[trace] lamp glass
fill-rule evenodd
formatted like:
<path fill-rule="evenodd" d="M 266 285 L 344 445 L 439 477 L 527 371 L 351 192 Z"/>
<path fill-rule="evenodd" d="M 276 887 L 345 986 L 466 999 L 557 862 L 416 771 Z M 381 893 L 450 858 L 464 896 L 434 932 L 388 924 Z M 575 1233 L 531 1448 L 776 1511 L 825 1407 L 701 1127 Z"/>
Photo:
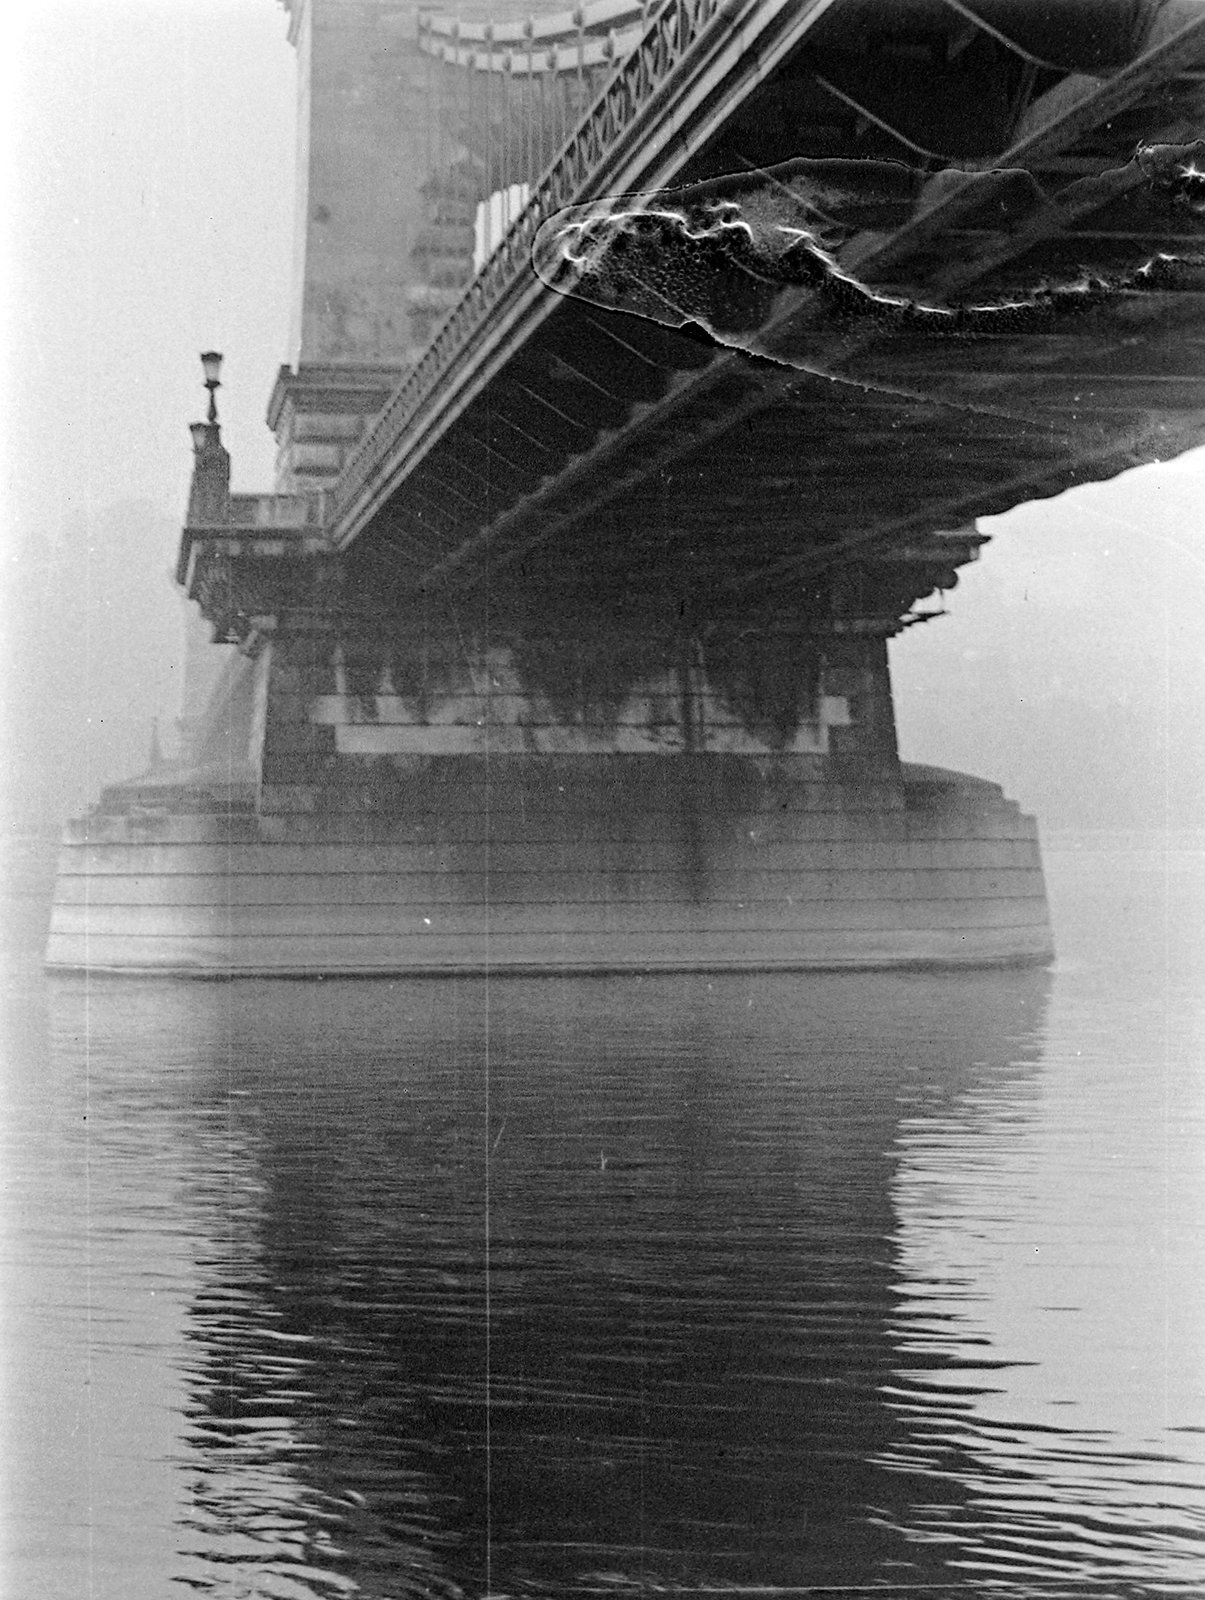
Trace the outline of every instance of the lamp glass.
<path fill-rule="evenodd" d="M 223 356 L 219 352 L 209 351 L 201 354 L 205 384 L 216 384 L 220 382 L 220 373 Z"/>
<path fill-rule="evenodd" d="M 192 437 L 194 452 L 199 456 L 205 448 L 209 438 L 210 425 L 205 422 L 196 422 L 189 425 L 189 430 Z"/>

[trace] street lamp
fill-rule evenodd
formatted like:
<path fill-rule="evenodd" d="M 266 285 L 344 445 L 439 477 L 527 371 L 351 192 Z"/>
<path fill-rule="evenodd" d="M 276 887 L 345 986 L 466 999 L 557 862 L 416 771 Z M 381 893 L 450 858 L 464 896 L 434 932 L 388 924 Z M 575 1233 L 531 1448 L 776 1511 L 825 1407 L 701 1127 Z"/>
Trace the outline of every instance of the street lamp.
<path fill-rule="evenodd" d="M 227 519 L 229 500 L 230 457 L 222 445 L 216 405 L 216 391 L 220 386 L 221 354 L 215 351 L 201 353 L 205 387 L 209 394 L 208 421 L 191 423 L 189 427 L 194 453 L 194 464 L 187 516 L 188 526 L 195 527 L 223 524 Z"/>
<path fill-rule="evenodd" d="M 217 422 L 216 391 L 220 386 L 220 373 L 223 356 L 214 350 L 201 353 L 201 359 L 204 375 L 204 386 L 209 393 L 208 423 L 213 424 Z"/>

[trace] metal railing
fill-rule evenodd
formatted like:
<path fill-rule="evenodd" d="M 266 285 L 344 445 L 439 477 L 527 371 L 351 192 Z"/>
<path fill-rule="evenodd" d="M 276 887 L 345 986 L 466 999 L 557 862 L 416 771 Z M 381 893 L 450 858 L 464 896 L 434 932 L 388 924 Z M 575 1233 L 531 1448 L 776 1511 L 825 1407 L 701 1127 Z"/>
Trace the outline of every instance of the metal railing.
<path fill-rule="evenodd" d="M 420 13 L 418 24 L 418 48 L 445 64 L 479 72 L 504 73 L 511 77 L 550 73 L 570 73 L 615 62 L 639 44 L 655 7 L 652 0 L 593 0 L 573 11 L 516 23 L 468 23 L 436 13 Z"/>

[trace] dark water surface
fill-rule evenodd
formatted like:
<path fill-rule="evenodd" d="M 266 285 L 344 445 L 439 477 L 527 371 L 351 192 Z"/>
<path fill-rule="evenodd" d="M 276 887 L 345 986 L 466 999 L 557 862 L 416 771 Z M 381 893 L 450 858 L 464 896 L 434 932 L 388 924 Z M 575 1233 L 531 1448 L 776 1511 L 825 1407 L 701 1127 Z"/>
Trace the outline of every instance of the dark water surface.
<path fill-rule="evenodd" d="M 14 1597 L 344 1597 L 810 1593 L 1205 1594 L 1205 857 L 1197 842 L 1080 837 L 1046 851 L 1061 959 L 1053 973 L 314 983 L 43 980 L 39 967 L 47 856 L 37 846 L 14 847 L 17 893 L 8 920 L 4 1221 L 5 1489 L 3 1592 Z"/>

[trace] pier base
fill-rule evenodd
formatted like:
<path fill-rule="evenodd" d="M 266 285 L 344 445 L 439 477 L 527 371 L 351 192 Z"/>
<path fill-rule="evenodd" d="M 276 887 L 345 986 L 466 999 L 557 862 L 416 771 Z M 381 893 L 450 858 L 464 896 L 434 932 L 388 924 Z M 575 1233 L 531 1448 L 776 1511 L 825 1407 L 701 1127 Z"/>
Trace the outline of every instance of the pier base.
<path fill-rule="evenodd" d="M 1053 953 L 1035 825 L 993 785 L 939 769 L 902 765 L 894 780 L 835 782 L 815 757 L 612 756 L 416 757 L 399 775 L 392 815 L 257 816 L 249 791 L 207 797 L 204 811 L 184 787 L 150 798 L 145 785 L 111 789 L 98 809 L 65 830 L 47 958 L 50 968 L 202 977 L 873 968 L 1041 963 Z"/>

